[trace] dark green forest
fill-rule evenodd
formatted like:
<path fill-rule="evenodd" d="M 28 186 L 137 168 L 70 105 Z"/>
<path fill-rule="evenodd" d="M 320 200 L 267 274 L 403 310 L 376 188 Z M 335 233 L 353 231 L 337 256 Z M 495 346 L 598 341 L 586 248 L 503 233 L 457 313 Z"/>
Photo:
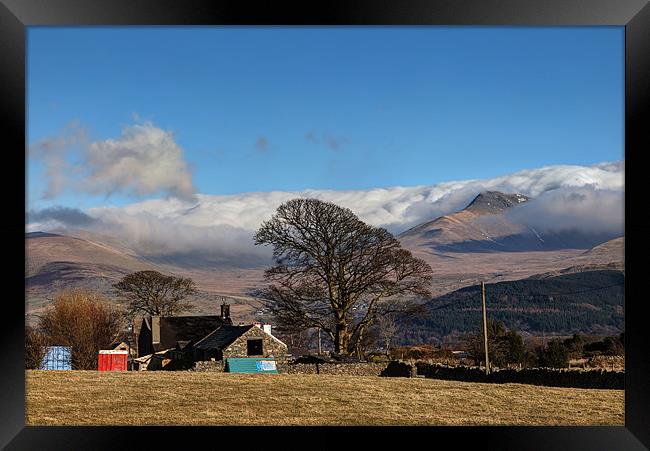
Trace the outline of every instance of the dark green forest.
<path fill-rule="evenodd" d="M 486 298 L 488 319 L 503 322 L 508 329 L 538 335 L 570 335 L 576 333 L 600 335 L 610 335 L 624 330 L 624 272 L 615 270 L 597 270 L 539 279 L 531 278 L 490 284 L 486 284 Z M 469 333 L 480 330 L 482 324 L 480 284 L 463 288 L 431 300 L 399 317 L 400 331 L 396 341 L 401 344 L 414 344 L 429 343 L 446 336 Z"/>

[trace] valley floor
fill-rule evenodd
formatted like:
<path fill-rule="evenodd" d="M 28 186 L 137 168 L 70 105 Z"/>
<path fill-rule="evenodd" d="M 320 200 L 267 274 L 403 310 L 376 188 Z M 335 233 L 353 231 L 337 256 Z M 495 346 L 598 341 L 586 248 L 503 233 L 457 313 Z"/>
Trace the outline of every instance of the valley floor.
<path fill-rule="evenodd" d="M 486 384 L 424 379 L 292 374 L 262 375 L 194 372 L 133 372 L 47 371 L 27 370 L 26 375 L 26 425 L 344 425 L 624 425 L 624 391 L 545 387 L 517 384 Z"/>

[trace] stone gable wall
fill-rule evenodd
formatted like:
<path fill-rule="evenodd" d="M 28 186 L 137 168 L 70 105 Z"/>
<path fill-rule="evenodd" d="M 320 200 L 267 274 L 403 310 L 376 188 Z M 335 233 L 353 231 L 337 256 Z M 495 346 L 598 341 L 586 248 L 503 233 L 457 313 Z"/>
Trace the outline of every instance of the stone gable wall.
<path fill-rule="evenodd" d="M 241 336 L 230 345 L 223 350 L 223 357 L 226 358 L 249 357 L 247 354 L 247 340 L 252 339 L 261 338 L 263 341 L 263 353 L 262 357 L 274 357 L 279 362 L 285 361 L 287 357 L 287 347 L 283 345 L 271 336 L 258 327 L 255 326 Z"/>

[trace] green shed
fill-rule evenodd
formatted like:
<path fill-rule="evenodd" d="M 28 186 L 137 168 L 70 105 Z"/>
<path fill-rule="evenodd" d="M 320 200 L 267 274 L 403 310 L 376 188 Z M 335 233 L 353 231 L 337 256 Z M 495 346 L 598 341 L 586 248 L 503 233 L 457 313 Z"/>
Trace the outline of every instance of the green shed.
<path fill-rule="evenodd" d="M 261 373 L 278 374 L 276 363 L 274 358 L 254 357 L 249 358 L 225 358 L 225 372 L 236 373 Z"/>

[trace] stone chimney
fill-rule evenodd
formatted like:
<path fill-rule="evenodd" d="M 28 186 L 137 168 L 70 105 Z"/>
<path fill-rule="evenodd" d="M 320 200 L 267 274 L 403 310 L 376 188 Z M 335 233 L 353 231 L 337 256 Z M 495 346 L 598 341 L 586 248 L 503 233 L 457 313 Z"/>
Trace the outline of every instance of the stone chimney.
<path fill-rule="evenodd" d="M 154 347 L 154 349 L 156 349 L 156 345 L 159 345 L 160 341 L 160 316 L 152 316 L 151 319 L 152 341 L 152 343 Z"/>

